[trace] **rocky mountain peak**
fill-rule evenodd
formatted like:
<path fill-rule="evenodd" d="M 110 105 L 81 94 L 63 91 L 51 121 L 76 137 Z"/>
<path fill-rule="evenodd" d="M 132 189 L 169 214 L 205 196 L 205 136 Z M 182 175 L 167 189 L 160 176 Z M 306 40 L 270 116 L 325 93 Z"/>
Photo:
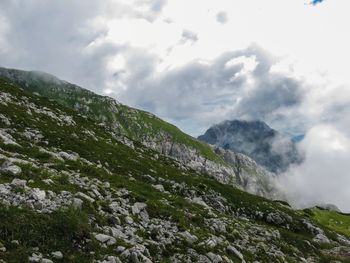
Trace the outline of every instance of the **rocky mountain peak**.
<path fill-rule="evenodd" d="M 268 126 L 267 124 L 262 121 L 257 120 L 253 121 L 239 120 L 227 120 L 211 127 L 202 135 L 197 138 L 215 146 L 245 154 L 254 159 L 259 164 L 263 166 L 272 172 L 277 173 L 285 171 L 291 163 L 299 162 L 301 158 L 297 152 L 296 143 L 286 136 Z"/>

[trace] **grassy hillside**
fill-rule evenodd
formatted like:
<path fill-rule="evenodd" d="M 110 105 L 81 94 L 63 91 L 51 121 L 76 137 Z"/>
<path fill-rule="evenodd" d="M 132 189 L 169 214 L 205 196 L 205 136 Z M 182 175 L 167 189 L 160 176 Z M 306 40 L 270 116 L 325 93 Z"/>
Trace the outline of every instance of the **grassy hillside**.
<path fill-rule="evenodd" d="M 169 136 L 174 141 L 191 147 L 195 149 L 204 157 L 213 161 L 222 162 L 221 158 L 213 152 L 213 150 L 206 144 L 188 135 L 173 125 L 162 120 L 147 112 L 129 107 L 121 104 L 109 97 L 101 96 L 82 88 L 64 81 L 60 80 L 55 77 L 45 73 L 37 72 L 23 71 L 12 69 L 0 69 L 0 76 L 8 78 L 15 83 L 21 86 L 32 93 L 37 93 L 45 97 L 52 99 L 62 105 L 78 110 L 99 122 L 107 124 L 133 139 L 138 141 L 142 141 L 146 138 L 153 138 L 162 132 Z"/>
<path fill-rule="evenodd" d="M 315 221 L 327 227 L 332 230 L 344 235 L 349 236 L 350 236 L 350 214 L 338 213 L 340 212 L 325 210 L 326 209 L 314 208 L 306 211 L 308 212 Z"/>
<path fill-rule="evenodd" d="M 35 258 L 43 262 L 116 262 L 182 262 L 242 262 L 243 257 L 246 262 L 300 262 L 305 259 L 309 262 L 328 262 L 335 260 L 350 262 L 343 250 L 349 251 L 349 247 L 340 242 L 337 234 L 301 212 L 297 212 L 285 205 L 246 193 L 231 186 L 222 184 L 203 174 L 184 168 L 174 160 L 159 155 L 137 142 L 115 136 L 112 129 L 97 124 L 95 119 L 82 116 L 74 110 L 40 96 L 26 92 L 7 80 L 0 80 L 0 258 L 6 262 L 26 262 Z M 63 259 L 52 253 L 58 251 L 62 253 Z M 318 235 L 323 235 L 321 240 Z"/>

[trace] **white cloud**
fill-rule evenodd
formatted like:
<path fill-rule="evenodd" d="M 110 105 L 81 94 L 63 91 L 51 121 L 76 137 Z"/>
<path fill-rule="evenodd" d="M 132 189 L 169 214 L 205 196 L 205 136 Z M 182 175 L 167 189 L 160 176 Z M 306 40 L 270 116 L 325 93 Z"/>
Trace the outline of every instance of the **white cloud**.
<path fill-rule="evenodd" d="M 332 126 L 326 125 L 318 125 L 310 129 L 300 146 L 305 154 L 305 160 L 301 165 L 293 167 L 285 174 L 281 176 L 279 182 L 282 190 L 296 206 L 305 207 L 313 206 L 317 204 L 324 204 L 329 203 L 337 205 L 341 209 L 350 213 L 350 205 L 348 201 L 350 198 L 349 184 L 350 186 L 350 138 L 339 131 Z"/>

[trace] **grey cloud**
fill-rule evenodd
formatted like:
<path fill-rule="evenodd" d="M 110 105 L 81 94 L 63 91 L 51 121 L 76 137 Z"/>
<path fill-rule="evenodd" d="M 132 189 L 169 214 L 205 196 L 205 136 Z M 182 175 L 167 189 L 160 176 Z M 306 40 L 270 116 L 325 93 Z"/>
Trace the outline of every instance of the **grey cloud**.
<path fill-rule="evenodd" d="M 186 123 L 190 120 L 197 124 L 197 130 L 191 129 L 197 135 L 214 123 L 227 119 L 258 119 L 272 121 L 282 116 L 275 116 L 280 109 L 293 107 L 299 104 L 301 99 L 300 88 L 304 83 L 277 73 L 270 72 L 271 66 L 276 62 L 267 52 L 256 46 L 252 46 L 248 49 L 225 53 L 209 63 L 203 63 L 199 61 L 194 61 L 178 68 L 159 73 L 152 72 L 152 66 L 148 69 L 150 74 L 143 81 L 133 78 L 129 79 L 127 84 L 130 88 L 121 95 L 122 100 L 136 106 L 140 106 L 161 116 L 165 116 L 177 124 Z M 230 61 L 241 57 L 252 58 L 256 60 L 258 66 L 251 72 L 245 72 L 244 63 L 237 63 L 228 66 Z M 248 88 L 248 82 L 252 78 L 255 83 Z"/>
<path fill-rule="evenodd" d="M 298 80 L 277 74 L 272 74 L 266 73 L 266 74 L 255 76 L 256 88 L 241 99 L 238 104 L 236 110 L 236 115 L 244 119 L 261 119 L 271 121 L 273 116 L 278 117 L 278 111 L 279 109 L 291 107 L 300 103 L 302 96 L 300 89 L 301 84 Z"/>
<path fill-rule="evenodd" d="M 196 33 L 186 29 L 184 29 L 182 33 L 182 38 L 183 42 L 188 42 L 186 41 L 194 42 L 198 41 L 198 35 Z"/>
<path fill-rule="evenodd" d="M 117 45 L 105 40 L 108 29 L 103 23 L 94 23 L 98 17 L 110 18 L 127 16 L 128 17 L 143 18 L 150 21 L 156 19 L 166 2 L 165 0 L 150 1 L 144 0 L 137 0 L 139 5 L 122 4 L 112 0 L 100 1 L 93 0 L 79 1 L 46 1 L 42 0 L 34 1 L 5 1 L 0 1 L 0 21 L 4 23 L 0 27 L 0 56 L 1 66 L 44 71 L 54 74 L 61 78 L 82 85 L 95 91 L 101 93 L 107 82 L 113 80 L 107 69 L 107 64 L 112 57 L 131 50 L 129 45 Z"/>
<path fill-rule="evenodd" d="M 226 24 L 228 21 L 228 16 L 226 12 L 221 11 L 217 13 L 216 17 L 216 21 L 222 24 Z"/>
<path fill-rule="evenodd" d="M 143 9 L 139 10 L 132 10 L 131 14 L 132 14 L 138 17 L 143 18 L 149 21 L 149 22 L 153 22 L 158 16 L 161 12 L 167 2 L 167 0 L 135 0 L 135 6 L 139 6 Z"/>

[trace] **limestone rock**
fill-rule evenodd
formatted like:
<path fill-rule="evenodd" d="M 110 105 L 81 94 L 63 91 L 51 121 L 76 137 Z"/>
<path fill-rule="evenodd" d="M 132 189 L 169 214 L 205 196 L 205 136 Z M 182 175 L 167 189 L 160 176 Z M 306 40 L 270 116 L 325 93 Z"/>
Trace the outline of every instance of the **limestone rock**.
<path fill-rule="evenodd" d="M 236 256 L 237 257 L 242 260 L 243 260 L 243 255 L 234 247 L 230 245 L 226 248 L 226 249 L 228 253 L 229 253 Z"/>
<path fill-rule="evenodd" d="M 52 257 L 58 259 L 62 259 L 63 257 L 63 253 L 60 251 L 56 251 L 51 253 Z"/>
<path fill-rule="evenodd" d="M 102 234 L 96 234 L 95 236 L 96 240 L 98 240 L 100 242 L 108 245 L 112 245 L 116 243 L 116 239 L 113 237 L 108 235 Z"/>
<path fill-rule="evenodd" d="M 25 187 L 27 182 L 26 180 L 23 180 L 16 178 L 12 180 L 11 185 L 12 186 L 20 188 L 24 188 Z"/>
<path fill-rule="evenodd" d="M 4 172 L 5 172 L 9 173 L 13 175 L 17 175 L 21 173 L 22 171 L 20 167 L 16 165 L 9 161 L 5 161 L 2 165 L 0 170 Z"/>
<path fill-rule="evenodd" d="M 194 235 L 193 235 L 187 231 L 183 232 L 180 232 L 179 235 L 183 237 L 187 242 L 191 244 L 197 242 L 198 238 Z"/>

